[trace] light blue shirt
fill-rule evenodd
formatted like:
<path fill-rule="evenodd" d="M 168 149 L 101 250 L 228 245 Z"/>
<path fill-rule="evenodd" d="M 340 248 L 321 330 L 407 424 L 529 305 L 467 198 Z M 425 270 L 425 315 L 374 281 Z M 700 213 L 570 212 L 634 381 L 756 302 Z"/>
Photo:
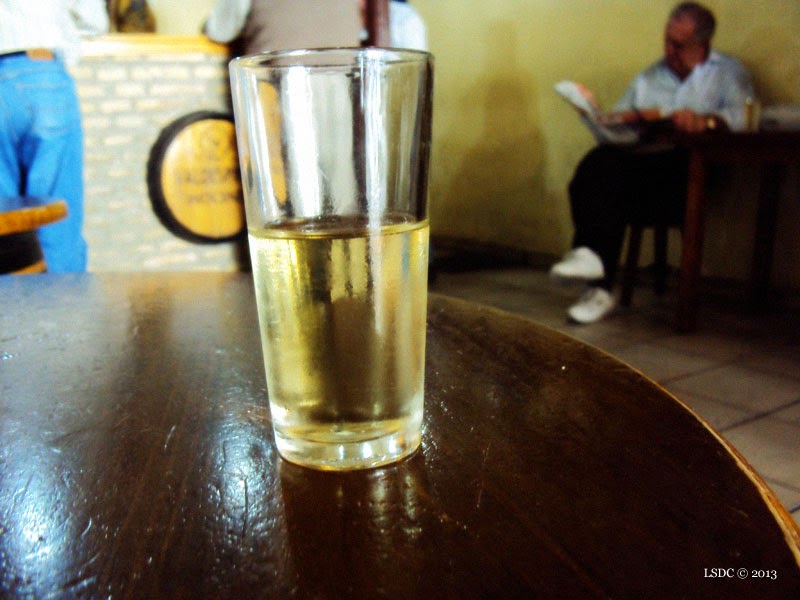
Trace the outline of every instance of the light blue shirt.
<path fill-rule="evenodd" d="M 35 48 L 45 48 L 62 53 L 68 64 L 74 64 L 80 56 L 80 40 L 82 36 L 98 35 L 108 32 L 109 22 L 106 3 L 102 0 L 0 0 L 0 54 Z"/>
<path fill-rule="evenodd" d="M 664 117 L 683 108 L 699 114 L 714 114 L 724 119 L 732 131 L 746 129 L 745 104 L 747 99 L 754 97 L 753 85 L 750 73 L 737 59 L 712 49 L 707 60 L 696 66 L 686 79 L 682 81 L 669 69 L 663 59 L 650 66 L 635 78 L 615 107 L 616 111 L 637 110 L 659 108 Z"/>

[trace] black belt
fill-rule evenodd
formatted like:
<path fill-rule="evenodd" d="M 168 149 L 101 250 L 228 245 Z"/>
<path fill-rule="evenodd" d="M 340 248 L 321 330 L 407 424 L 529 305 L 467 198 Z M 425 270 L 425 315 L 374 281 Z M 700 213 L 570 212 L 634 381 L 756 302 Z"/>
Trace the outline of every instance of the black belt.
<path fill-rule="evenodd" d="M 51 61 L 55 59 L 55 55 L 52 50 L 41 48 L 34 48 L 36 49 L 23 50 L 0 54 L 0 60 L 11 57 L 26 56 L 32 60 L 47 61 Z"/>

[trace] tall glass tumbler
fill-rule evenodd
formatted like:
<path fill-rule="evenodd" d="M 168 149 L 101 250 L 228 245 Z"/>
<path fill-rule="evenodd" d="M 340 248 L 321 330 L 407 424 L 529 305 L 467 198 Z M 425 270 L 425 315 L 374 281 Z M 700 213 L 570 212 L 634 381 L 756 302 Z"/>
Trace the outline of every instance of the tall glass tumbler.
<path fill-rule="evenodd" d="M 423 404 L 428 251 L 427 183 L 431 128 L 432 57 L 424 52 L 374 48 L 339 49 L 270 52 L 233 60 L 230 65 L 234 109 L 254 279 L 273 428 L 279 453 L 288 461 L 320 469 L 339 470 L 372 467 L 395 461 L 413 452 L 420 444 Z"/>

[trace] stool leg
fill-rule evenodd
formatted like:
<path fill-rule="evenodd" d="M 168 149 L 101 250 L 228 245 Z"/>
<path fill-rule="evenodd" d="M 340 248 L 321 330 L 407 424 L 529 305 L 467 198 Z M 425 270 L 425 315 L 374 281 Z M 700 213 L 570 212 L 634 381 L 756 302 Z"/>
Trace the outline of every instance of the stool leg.
<path fill-rule="evenodd" d="M 630 306 L 632 299 L 633 287 L 635 286 L 642 235 L 642 226 L 631 224 L 629 228 L 628 249 L 625 263 L 623 273 L 620 302 L 621 306 Z"/>

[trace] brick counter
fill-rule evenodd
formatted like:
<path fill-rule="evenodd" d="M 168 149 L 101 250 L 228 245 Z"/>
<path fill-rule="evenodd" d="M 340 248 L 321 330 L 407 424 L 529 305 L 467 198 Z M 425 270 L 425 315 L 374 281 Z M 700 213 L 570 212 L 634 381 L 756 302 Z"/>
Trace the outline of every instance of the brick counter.
<path fill-rule="evenodd" d="M 155 215 L 148 194 L 146 179 L 146 166 L 150 151 L 163 128 L 177 118 L 201 109 L 231 113 L 227 66 L 227 47 L 212 43 L 202 37 L 173 37 L 143 34 L 117 34 L 84 41 L 82 61 L 72 71 L 77 83 L 85 130 L 85 234 L 89 247 L 89 271 L 237 270 L 239 247 L 233 243 L 207 245 L 190 243 L 177 237 L 165 228 Z"/>

